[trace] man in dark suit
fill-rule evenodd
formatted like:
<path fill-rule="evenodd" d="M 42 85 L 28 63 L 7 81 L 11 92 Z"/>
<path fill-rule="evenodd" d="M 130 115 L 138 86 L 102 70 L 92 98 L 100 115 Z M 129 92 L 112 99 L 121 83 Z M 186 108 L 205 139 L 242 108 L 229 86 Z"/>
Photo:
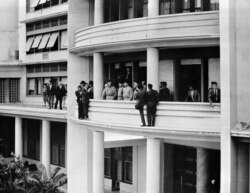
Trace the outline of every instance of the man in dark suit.
<path fill-rule="evenodd" d="M 146 94 L 147 113 L 148 125 L 149 126 L 154 126 L 155 124 L 156 108 L 157 105 L 159 101 L 159 95 L 157 91 L 152 89 L 153 87 L 153 85 L 152 84 L 148 84 L 148 90 Z"/>
<path fill-rule="evenodd" d="M 191 84 L 189 87 L 189 90 L 186 97 L 185 101 L 188 102 L 200 102 L 200 95 L 199 93 L 196 89 L 195 90 Z"/>
<path fill-rule="evenodd" d="M 84 118 L 88 119 L 88 115 L 89 101 L 90 97 L 89 99 L 88 85 L 86 82 L 83 86 L 83 87 L 81 91 L 81 99 L 83 108 L 84 116 L 81 118 L 85 119 Z"/>
<path fill-rule="evenodd" d="M 83 119 L 84 115 L 83 110 L 83 108 L 81 93 L 82 88 L 79 84 L 77 91 L 75 91 L 75 94 L 77 98 L 78 108 L 78 117 L 79 119 Z"/>
<path fill-rule="evenodd" d="M 63 98 L 66 94 L 66 90 L 64 86 L 63 87 L 62 82 L 59 82 L 57 87 L 56 88 L 56 89 L 55 93 L 56 97 L 55 109 L 57 109 L 57 105 L 59 101 L 61 111 L 62 109 L 62 100 Z"/>
<path fill-rule="evenodd" d="M 160 101 L 170 101 L 170 92 L 168 88 L 167 87 L 167 82 L 163 81 L 165 82 L 161 82 L 161 84 L 159 94 Z"/>
<path fill-rule="evenodd" d="M 142 123 L 142 125 L 140 126 L 144 127 L 142 126 L 146 126 L 144 115 L 144 106 L 146 103 L 146 91 L 144 90 L 142 85 L 138 85 L 138 87 L 137 85 L 138 91 L 135 97 L 136 102 L 137 100 L 136 109 L 138 109 L 139 110 Z"/>
<path fill-rule="evenodd" d="M 53 108 L 54 102 L 54 97 L 56 90 L 55 85 L 54 87 L 53 83 L 51 79 L 50 81 L 47 88 L 47 93 L 49 105 L 49 109 Z"/>
<path fill-rule="evenodd" d="M 209 89 L 208 95 L 208 99 L 210 103 L 211 106 L 213 106 L 213 103 L 220 103 L 220 88 L 219 90 L 217 82 L 211 82 L 212 87 Z"/>

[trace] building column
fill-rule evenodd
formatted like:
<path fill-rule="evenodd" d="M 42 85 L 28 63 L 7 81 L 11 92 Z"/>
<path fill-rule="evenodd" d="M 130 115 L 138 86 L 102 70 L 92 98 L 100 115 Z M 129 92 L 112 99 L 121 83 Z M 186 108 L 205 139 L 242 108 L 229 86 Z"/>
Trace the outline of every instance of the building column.
<path fill-rule="evenodd" d="M 94 132 L 93 133 L 93 193 L 104 193 L 104 134 L 105 133 L 96 131 Z"/>
<path fill-rule="evenodd" d="M 95 0 L 94 11 L 94 25 L 96 25 L 104 23 L 104 0 Z"/>
<path fill-rule="evenodd" d="M 50 122 L 47 120 L 42 120 L 42 163 L 45 167 L 47 172 L 47 175 L 50 176 Z"/>
<path fill-rule="evenodd" d="M 159 50 L 156 48 L 147 48 L 147 83 L 149 83 L 153 85 L 153 89 L 158 90 L 159 90 Z"/>
<path fill-rule="evenodd" d="M 159 14 L 159 0 L 148 0 L 148 16 L 151 17 L 158 16 Z"/>
<path fill-rule="evenodd" d="M 161 188 L 160 187 L 160 176 L 161 172 L 160 165 L 160 157 L 161 147 L 161 143 L 160 139 L 152 139 L 148 138 L 147 141 L 147 145 L 146 164 L 146 193 L 160 193 Z"/>
<path fill-rule="evenodd" d="M 221 110 L 221 152 L 221 178 L 220 193 L 233 193 L 237 192 L 237 142 L 231 136 L 231 131 L 235 126 L 237 122 L 237 111 L 238 107 L 237 98 L 237 91 L 238 91 L 236 83 L 238 82 L 237 78 L 236 59 L 236 20 L 236 11 L 235 13 L 236 5 L 235 6 L 236 0 L 227 0 L 229 1 L 220 0 L 220 9 L 219 13 L 220 27 L 220 69 L 221 89 Z"/>
<path fill-rule="evenodd" d="M 101 53 L 94 53 L 93 56 L 93 71 L 94 89 L 94 99 L 101 99 L 101 97 L 103 89 L 104 79 L 104 71 L 103 58 L 103 54 Z"/>
<path fill-rule="evenodd" d="M 207 193 L 208 191 L 209 177 L 209 150 L 202 148 L 197 148 L 197 182 L 196 183 L 197 191 L 195 192 L 200 193 Z"/>
<path fill-rule="evenodd" d="M 22 131 L 22 119 L 19 117 L 15 117 L 15 155 L 20 156 L 21 159 L 23 155 L 23 138 L 22 134 L 23 136 Z"/>

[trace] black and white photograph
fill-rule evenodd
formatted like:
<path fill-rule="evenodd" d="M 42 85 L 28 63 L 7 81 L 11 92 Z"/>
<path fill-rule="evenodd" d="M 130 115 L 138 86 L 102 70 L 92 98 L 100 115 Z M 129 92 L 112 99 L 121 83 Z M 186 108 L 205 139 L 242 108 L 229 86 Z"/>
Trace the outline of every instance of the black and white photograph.
<path fill-rule="evenodd" d="M 250 193 L 250 0 L 0 0 L 0 193 Z"/>

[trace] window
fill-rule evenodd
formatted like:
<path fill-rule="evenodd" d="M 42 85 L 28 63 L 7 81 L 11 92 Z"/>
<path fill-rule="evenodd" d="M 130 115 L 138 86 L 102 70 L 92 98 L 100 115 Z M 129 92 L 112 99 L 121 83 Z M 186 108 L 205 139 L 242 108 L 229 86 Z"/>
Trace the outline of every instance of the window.
<path fill-rule="evenodd" d="M 19 94 L 20 96 L 19 91 L 20 93 L 19 84 L 19 79 L 9 79 L 9 101 L 10 103 L 14 103 L 19 102 Z"/>
<path fill-rule="evenodd" d="M 14 117 L 10 117 L 0 116 L 1 129 L 0 130 L 0 154 L 2 154 L 5 158 L 11 157 L 11 152 L 14 152 L 15 140 L 15 119 Z"/>
<path fill-rule="evenodd" d="M 133 164 L 132 159 L 132 147 L 125 147 L 123 148 L 124 160 L 124 171 L 123 173 L 124 177 L 124 181 L 130 183 L 132 183 L 132 166 L 133 166 L 132 162 Z"/>
<path fill-rule="evenodd" d="M 24 140 L 24 156 L 35 160 L 40 160 L 40 132 L 41 122 L 40 120 L 24 119 L 23 118 L 24 128 L 24 136 L 23 134 Z"/>
<path fill-rule="evenodd" d="M 65 165 L 65 132 L 66 124 L 64 123 L 55 122 L 51 122 L 51 164 L 52 164 L 64 167 Z"/>
<path fill-rule="evenodd" d="M 148 15 L 148 0 L 144 0 L 143 3 L 143 17 L 147 17 Z"/>
<path fill-rule="evenodd" d="M 67 16 L 63 16 L 59 17 L 46 20 L 44 20 L 37 22 L 29 23 L 26 25 L 27 31 L 28 32 L 29 32 L 42 29 L 50 28 L 52 27 L 63 26 L 67 27 L 64 25 L 67 25 Z"/>
<path fill-rule="evenodd" d="M 175 7 L 174 0 L 161 0 L 160 3 L 160 14 L 163 15 L 171 14 L 175 13 Z"/>
<path fill-rule="evenodd" d="M 104 165 L 105 163 L 104 172 L 104 176 L 108 178 L 111 178 L 111 149 L 109 148 L 110 149 L 105 149 L 104 154 Z"/>
<path fill-rule="evenodd" d="M 104 152 L 104 164 L 105 162 L 104 174 L 106 178 L 111 178 L 114 180 L 120 181 L 125 183 L 129 183 L 131 184 L 133 180 L 132 175 L 133 177 L 133 169 L 132 152 L 133 148 L 131 147 L 120 147 L 116 148 L 106 148 Z"/>
<path fill-rule="evenodd" d="M 219 0 L 210 0 L 210 9 L 211 11 L 215 10 L 219 10 Z"/>
<path fill-rule="evenodd" d="M 64 31 L 59 31 L 51 33 L 47 33 L 34 36 L 31 36 L 27 38 L 26 47 L 26 53 L 28 54 L 32 54 L 42 52 L 56 51 L 64 49 L 67 49 L 68 43 L 67 35 L 67 31 L 63 30 Z"/>
<path fill-rule="evenodd" d="M 30 0 L 30 7 L 28 8 L 31 8 L 27 11 L 35 11 L 46 8 L 53 6 L 54 6 L 67 2 L 67 0 Z"/>
<path fill-rule="evenodd" d="M 5 79 L 0 79 L 0 103 L 5 103 Z"/>

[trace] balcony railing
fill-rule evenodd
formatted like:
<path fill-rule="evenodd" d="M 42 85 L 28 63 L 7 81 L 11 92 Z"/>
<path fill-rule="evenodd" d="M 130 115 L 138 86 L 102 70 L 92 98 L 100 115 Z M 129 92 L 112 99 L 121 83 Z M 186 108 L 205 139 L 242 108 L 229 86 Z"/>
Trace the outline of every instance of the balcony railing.
<path fill-rule="evenodd" d="M 220 104 L 216 104 L 212 107 L 207 103 L 197 103 L 175 102 L 160 102 L 157 107 L 156 120 L 155 128 L 156 126 L 158 129 L 169 130 L 185 131 L 204 132 L 220 132 Z M 96 100 L 91 100 L 89 110 L 89 119 L 90 123 L 93 122 L 99 123 L 105 125 L 118 125 L 135 126 L 137 127 L 141 125 L 139 111 L 135 109 L 135 101 L 118 101 Z M 77 118 L 78 114 L 76 109 L 75 115 Z M 146 118 L 146 107 L 145 109 L 145 120 Z"/>

